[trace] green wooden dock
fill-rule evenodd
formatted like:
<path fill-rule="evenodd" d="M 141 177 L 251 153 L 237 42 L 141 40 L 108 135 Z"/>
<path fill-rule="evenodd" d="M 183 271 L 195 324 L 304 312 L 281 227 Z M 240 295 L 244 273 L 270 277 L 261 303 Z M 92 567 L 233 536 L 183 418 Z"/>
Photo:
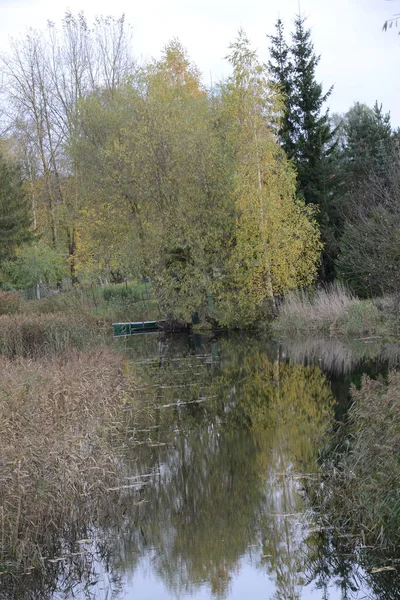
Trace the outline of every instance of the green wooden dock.
<path fill-rule="evenodd" d="M 113 328 L 114 336 L 123 336 L 132 335 L 138 333 L 143 333 L 161 331 L 163 328 L 164 321 L 138 321 L 140 322 L 135 322 L 113 323 Z"/>

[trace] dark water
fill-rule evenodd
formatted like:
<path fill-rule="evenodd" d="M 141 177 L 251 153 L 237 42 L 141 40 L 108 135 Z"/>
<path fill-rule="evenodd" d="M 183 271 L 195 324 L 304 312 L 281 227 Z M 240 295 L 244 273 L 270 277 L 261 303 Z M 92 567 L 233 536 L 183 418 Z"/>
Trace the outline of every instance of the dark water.
<path fill-rule="evenodd" d="M 361 372 L 378 373 L 398 363 L 397 349 L 367 348 L 329 347 L 315 340 L 308 345 L 278 345 L 249 336 L 208 339 L 197 336 L 164 338 L 154 334 L 134 337 L 122 342 L 142 400 L 132 419 L 132 428 L 124 443 L 124 459 L 128 468 L 119 504 L 109 506 L 105 517 L 88 526 L 84 540 L 78 540 L 81 556 L 55 565 L 56 581 L 32 590 L 30 598 L 60 598 L 137 600 L 198 599 L 325 599 L 400 598 L 400 578 L 397 571 L 370 572 L 386 563 L 384 559 L 373 554 L 359 541 L 338 537 L 321 525 L 321 517 L 307 499 L 303 483 L 313 478 L 321 450 L 329 440 L 333 415 L 342 419 L 348 407 L 350 382 L 358 383 Z"/>

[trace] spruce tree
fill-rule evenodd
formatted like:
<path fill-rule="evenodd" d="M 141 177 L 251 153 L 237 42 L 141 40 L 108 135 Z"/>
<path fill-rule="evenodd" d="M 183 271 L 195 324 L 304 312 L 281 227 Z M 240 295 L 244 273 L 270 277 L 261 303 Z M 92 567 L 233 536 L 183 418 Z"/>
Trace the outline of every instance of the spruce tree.
<path fill-rule="evenodd" d="M 332 92 L 332 86 L 325 94 L 322 89 L 322 85 L 316 81 L 316 70 L 320 57 L 315 54 L 313 44 L 311 40 L 311 31 L 305 27 L 305 19 L 299 14 L 295 20 L 295 29 L 292 35 L 293 75 L 293 88 L 291 101 L 294 125 L 295 161 L 298 173 L 298 192 L 304 199 L 306 203 L 312 203 L 320 206 L 322 223 L 325 216 L 327 199 L 330 189 L 329 157 L 332 151 L 333 133 L 330 126 L 328 111 L 322 112 L 323 105 Z"/>
<path fill-rule="evenodd" d="M 27 199 L 24 193 L 22 180 L 19 168 L 11 165 L 0 155 L 0 262 L 13 256 L 16 248 L 31 237 L 29 229 L 30 225 L 29 211 Z"/>
<path fill-rule="evenodd" d="M 295 154 L 295 145 L 294 126 L 292 110 L 293 110 L 293 65 L 290 54 L 290 49 L 286 42 L 284 35 L 284 24 L 280 18 L 275 25 L 276 31 L 276 35 L 268 36 L 271 42 L 270 51 L 270 59 L 268 63 L 268 67 L 273 80 L 281 95 L 283 102 L 283 108 L 278 135 L 281 145 L 285 151 L 288 158 L 294 158 Z"/>
<path fill-rule="evenodd" d="M 325 246 L 322 260 L 321 277 L 326 280 L 333 277 L 333 262 L 336 252 L 336 243 L 330 231 L 334 228 L 332 221 L 335 219 L 333 202 L 336 183 L 332 162 L 332 156 L 334 152 L 334 132 L 331 125 L 328 111 L 323 112 L 323 105 L 332 92 L 332 87 L 324 93 L 321 84 L 316 81 L 316 70 L 320 57 L 315 53 L 310 30 L 306 28 L 304 16 L 298 15 L 295 20 L 291 47 L 286 44 L 282 22 L 278 20 L 276 27 L 276 35 L 271 37 L 269 69 L 282 94 L 284 102 L 284 110 L 282 114 L 281 127 L 278 133 L 280 142 L 289 158 L 293 159 L 297 172 L 297 195 L 307 203 L 317 205 L 319 209 L 318 218 Z"/>

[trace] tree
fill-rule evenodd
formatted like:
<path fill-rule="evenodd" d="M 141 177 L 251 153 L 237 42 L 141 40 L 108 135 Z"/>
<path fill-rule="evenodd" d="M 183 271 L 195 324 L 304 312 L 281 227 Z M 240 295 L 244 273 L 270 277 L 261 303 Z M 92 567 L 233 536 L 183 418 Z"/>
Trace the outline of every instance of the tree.
<path fill-rule="evenodd" d="M 389 157 L 392 153 L 393 145 L 392 131 L 389 113 L 384 114 L 381 106 L 376 102 L 373 110 L 364 104 L 356 103 L 343 117 L 343 126 L 344 137 L 341 152 L 341 158 L 343 165 L 344 186 L 350 195 L 356 193 L 364 187 L 366 179 L 373 177 L 385 178 Z"/>
<path fill-rule="evenodd" d="M 320 250 L 319 234 L 311 211 L 306 210 L 303 204 L 295 200 L 295 172 L 276 140 L 275 132 L 279 113 L 279 101 L 267 78 L 266 70 L 250 47 L 247 37 L 242 30 L 232 46 L 229 58 L 233 68 L 233 74 L 228 83 L 224 98 L 229 126 L 228 139 L 232 161 L 233 185 L 236 213 L 234 241 L 225 279 L 220 280 L 225 318 L 237 323 L 253 321 L 261 311 L 266 300 L 273 301 L 274 296 L 313 280 Z"/>
<path fill-rule="evenodd" d="M 268 63 L 268 67 L 274 82 L 283 100 L 282 112 L 278 132 L 278 136 L 281 144 L 287 155 L 290 159 L 295 157 L 295 133 L 293 115 L 293 87 L 294 83 L 293 78 L 293 64 L 291 54 L 291 50 L 287 44 L 284 35 L 284 24 L 280 18 L 276 24 L 276 35 L 268 36 L 271 42 L 270 49 L 270 59 Z"/>
<path fill-rule="evenodd" d="M 340 249 L 340 254 L 337 262 L 339 275 L 359 294 L 365 296 L 381 295 L 391 293 L 400 294 L 400 246 L 398 236 L 400 224 L 400 159 L 397 151 L 388 165 L 384 180 L 374 173 L 365 181 L 363 191 L 363 200 L 358 207 L 354 206 L 351 217 L 346 221 Z"/>
<path fill-rule="evenodd" d="M 311 31 L 305 28 L 305 18 L 298 15 L 295 20 L 295 30 L 292 37 L 293 73 L 293 88 L 292 107 L 295 130 L 295 159 L 298 175 L 298 191 L 304 198 L 307 203 L 312 203 L 321 207 L 321 217 L 323 221 L 329 186 L 329 179 L 328 158 L 332 151 L 333 132 L 331 130 L 328 112 L 321 114 L 323 105 L 332 92 L 332 87 L 324 94 L 321 85 L 316 80 L 315 70 L 321 58 L 315 54 L 311 38 Z"/>
<path fill-rule="evenodd" d="M 318 219 L 324 244 L 320 274 L 323 279 L 331 279 L 333 275 L 333 261 L 335 254 L 334 241 L 331 236 L 332 220 L 332 202 L 334 198 L 335 181 L 332 161 L 334 149 L 334 132 L 331 127 L 328 111 L 323 112 L 323 106 L 332 92 L 332 88 L 324 93 L 321 84 L 317 82 L 315 71 L 320 59 L 315 53 L 310 31 L 305 27 L 305 18 L 298 14 L 295 20 L 291 46 L 285 42 L 283 24 L 279 19 L 276 25 L 277 34 L 271 37 L 269 68 L 283 97 L 284 107 L 281 113 L 281 124 L 279 130 L 279 140 L 288 157 L 293 160 L 297 173 L 297 195 L 307 203 L 318 206 Z"/>
<path fill-rule="evenodd" d="M 38 234 L 45 237 L 53 247 L 68 248 L 72 281 L 76 280 L 75 256 L 77 248 L 76 232 L 81 204 L 79 172 L 68 151 L 68 145 L 79 124 L 79 102 L 94 91 L 101 89 L 111 96 L 131 71 L 133 62 L 130 57 L 129 36 L 123 17 L 119 19 L 98 17 L 92 29 L 81 12 L 76 17 L 67 11 L 62 22 L 61 32 L 50 21 L 45 32 L 30 30 L 24 38 L 12 41 L 10 54 L 2 57 L 3 70 L 9 127 L 25 147 L 26 178 L 31 182 L 29 190 L 32 194 L 32 204 Z"/>
<path fill-rule="evenodd" d="M 14 256 L 16 249 L 30 238 L 30 227 L 31 223 L 29 215 L 29 207 L 26 195 L 23 188 L 23 181 L 20 167 L 13 165 L 0 154 L 0 262 Z"/>
<path fill-rule="evenodd" d="M 313 280 L 320 246 L 318 233 L 312 212 L 294 199 L 295 181 L 293 169 L 276 140 L 276 131 L 279 100 L 267 80 L 264 67 L 260 65 L 242 31 L 237 42 L 232 47 L 231 61 L 235 71 L 229 81 L 209 95 L 202 85 L 199 72 L 176 39 L 167 45 L 161 59 L 150 64 L 123 86 L 110 98 L 97 92 L 80 104 L 81 128 L 72 147 L 89 189 L 84 192 L 89 203 L 81 213 L 94 217 L 78 235 L 86 256 L 102 257 L 101 263 L 111 265 L 110 249 L 122 258 L 121 248 L 131 247 L 130 258 L 135 254 L 136 268 L 152 277 L 153 286 L 164 310 L 186 321 L 194 311 L 200 311 L 203 317 L 225 325 L 241 325 L 253 322 L 265 307 L 265 302 L 285 290 Z M 110 235 L 101 233 L 99 219 L 106 214 Z"/>

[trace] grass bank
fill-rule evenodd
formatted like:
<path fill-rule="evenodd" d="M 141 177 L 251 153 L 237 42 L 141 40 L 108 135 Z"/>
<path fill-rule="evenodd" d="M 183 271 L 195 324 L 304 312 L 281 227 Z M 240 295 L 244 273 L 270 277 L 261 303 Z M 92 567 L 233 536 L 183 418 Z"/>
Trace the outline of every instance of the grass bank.
<path fill-rule="evenodd" d="M 342 285 L 337 284 L 311 291 L 298 291 L 288 294 L 279 307 L 278 317 L 273 324 L 273 329 L 278 335 L 284 337 L 315 334 L 326 335 L 333 337 L 350 337 L 380 335 L 389 335 L 399 331 L 399 325 L 396 310 L 396 303 L 391 298 L 372 300 L 360 300 Z"/>
<path fill-rule="evenodd" d="M 322 465 L 319 479 L 307 489 L 312 502 L 332 529 L 353 534 L 358 543 L 386 548 L 399 548 L 400 541 L 400 372 L 392 372 L 389 376 L 388 381 L 371 379 L 364 375 L 360 390 L 352 389 L 353 403 L 345 429 L 345 443 L 340 445 L 342 450 L 328 453 L 326 461 Z M 336 437 L 343 436 L 343 430 Z"/>
<path fill-rule="evenodd" d="M 118 455 L 115 435 L 122 435 L 124 409 L 133 403 L 127 379 L 124 375 L 121 356 L 108 349 L 81 352 L 74 350 L 58 357 L 34 360 L 24 358 L 10 359 L 0 357 L 0 494 L 0 571 L 2 575 L 32 568 L 42 568 L 44 557 L 50 558 L 67 552 L 66 540 L 76 543 L 82 524 L 92 523 L 103 506 L 118 502 L 118 498 L 113 499 L 110 489 L 117 486 L 123 473 L 123 462 Z"/>

